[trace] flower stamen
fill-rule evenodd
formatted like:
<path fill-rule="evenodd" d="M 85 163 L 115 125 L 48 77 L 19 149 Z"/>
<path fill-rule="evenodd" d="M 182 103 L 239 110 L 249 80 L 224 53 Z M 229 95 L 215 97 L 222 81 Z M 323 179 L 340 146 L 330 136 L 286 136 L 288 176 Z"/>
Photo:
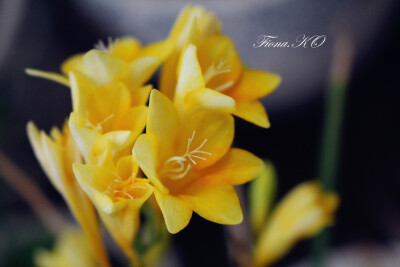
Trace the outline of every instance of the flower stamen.
<path fill-rule="evenodd" d="M 204 74 L 203 77 L 206 84 L 213 78 L 218 75 L 225 73 L 227 73 L 231 71 L 231 65 L 225 65 L 227 64 L 227 60 L 222 58 L 216 66 L 214 61 L 213 63 L 212 63 Z M 229 81 L 213 89 L 220 92 L 230 87 L 235 82 L 231 81 Z"/>
<path fill-rule="evenodd" d="M 86 112 L 86 117 L 85 124 L 86 126 L 95 130 L 102 134 L 103 130 L 103 124 L 104 124 L 115 116 L 114 114 L 111 114 L 100 122 L 98 122 L 95 126 L 91 121 L 90 123 L 88 112 Z"/>
<path fill-rule="evenodd" d="M 193 131 L 192 137 L 187 139 L 188 141 L 185 154 L 181 156 L 174 156 L 165 161 L 162 173 L 166 176 L 173 180 L 182 179 L 188 173 L 192 166 L 197 164 L 195 160 L 196 159 L 206 160 L 206 158 L 198 154 L 205 155 L 212 155 L 211 153 L 201 150 L 208 140 L 206 139 L 194 150 L 190 151 L 190 147 L 194 139 L 196 131 Z"/>
<path fill-rule="evenodd" d="M 102 51 L 110 53 L 112 50 L 115 44 L 118 39 L 114 39 L 114 40 L 110 37 L 108 37 L 107 40 L 107 44 L 101 40 L 99 40 L 97 44 L 94 45 L 94 48 Z"/>

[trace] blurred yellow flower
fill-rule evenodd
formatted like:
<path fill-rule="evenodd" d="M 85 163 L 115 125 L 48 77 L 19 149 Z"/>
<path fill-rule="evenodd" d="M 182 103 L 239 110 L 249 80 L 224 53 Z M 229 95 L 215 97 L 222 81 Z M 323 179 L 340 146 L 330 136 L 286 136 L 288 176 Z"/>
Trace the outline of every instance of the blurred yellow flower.
<path fill-rule="evenodd" d="M 235 110 L 233 114 L 239 117 L 264 128 L 268 128 L 270 125 L 264 106 L 258 100 L 268 95 L 275 90 L 280 83 L 281 79 L 278 75 L 268 72 L 250 69 L 245 69 L 242 65 L 238 54 L 231 39 L 227 36 L 220 35 L 207 38 L 199 44 L 197 54 L 202 71 L 206 87 L 215 90 L 233 98 L 236 103 Z"/>
<path fill-rule="evenodd" d="M 254 266 L 265 266 L 273 263 L 285 255 L 299 240 L 311 237 L 333 222 L 333 216 L 339 204 L 339 199 L 336 193 L 324 193 L 317 182 L 312 181 L 302 183 L 292 190 L 275 208 L 265 226 L 261 232 L 255 247 L 254 256 Z"/>
<path fill-rule="evenodd" d="M 197 48 L 193 45 L 189 45 L 183 53 L 179 69 L 174 101 L 182 108 L 190 109 L 197 108 L 219 110 L 232 113 L 237 116 L 264 128 L 268 128 L 270 124 L 267 114 L 263 105 L 258 100 L 266 96 L 276 89 L 280 82 L 280 77 L 274 74 L 262 71 L 254 70 L 243 70 L 239 56 L 236 51 L 233 43 L 228 37 L 219 35 L 210 37 L 203 41 Z"/>
<path fill-rule="evenodd" d="M 142 85 L 147 81 L 165 58 L 170 54 L 173 44 L 170 40 L 166 40 L 143 47 L 137 39 L 132 37 L 123 37 L 112 41 L 110 38 L 107 46 L 101 41 L 96 45 L 94 49 L 87 52 L 74 55 L 69 58 L 62 63 L 61 68 L 62 74 L 31 69 L 25 71 L 30 75 L 44 78 L 69 86 L 70 82 L 68 76 L 70 71 L 79 71 L 95 82 L 100 82 L 100 85 L 104 85 L 120 78 L 128 82 L 127 87 L 131 90 L 136 89 Z"/>
<path fill-rule="evenodd" d="M 177 72 L 178 64 L 181 53 L 186 46 L 190 43 L 196 44 L 206 38 L 220 33 L 222 26 L 220 22 L 214 15 L 213 13 L 209 12 L 201 6 L 187 5 L 180 13 L 171 30 L 168 40 L 172 43 L 173 47 L 162 68 L 160 79 L 160 90 L 171 99 L 173 99 L 175 91 L 175 87 L 177 82 Z"/>
<path fill-rule="evenodd" d="M 29 139 L 34 151 L 35 155 L 52 184 L 63 197 L 67 203 L 73 214 L 76 219 L 82 227 L 92 247 L 93 251 L 101 266 L 109 266 L 107 255 L 101 237 L 97 217 L 90 201 L 86 196 L 77 182 L 72 170 L 72 164 L 75 162 L 82 162 L 81 156 L 68 127 L 68 122 L 65 123 L 62 132 L 54 126 L 51 131 L 51 135 L 47 136 L 43 131 L 39 131 L 32 121 L 27 124 L 27 131 Z"/>
<path fill-rule="evenodd" d="M 143 204 L 153 192 L 151 187 L 146 179 L 137 178 L 138 170 L 138 166 L 131 155 L 121 157 L 116 160 L 111 156 L 112 144 L 108 143 L 103 153 L 102 161 L 97 166 L 93 165 L 85 165 L 77 163 L 73 164 L 73 169 L 78 181 L 95 206 L 99 213 L 101 219 L 115 241 L 121 248 L 132 263 L 137 267 L 138 259 L 132 247 L 134 238 L 139 226 L 139 210 Z"/>
<path fill-rule="evenodd" d="M 162 211 L 167 228 L 170 233 L 176 233 L 183 229 L 189 222 L 193 211 L 208 220 L 223 224 L 239 224 L 242 220 L 243 216 L 239 200 L 233 185 L 243 184 L 257 176 L 263 170 L 263 161 L 250 153 L 240 149 L 230 149 L 234 133 L 233 119 L 229 114 L 211 111 L 204 111 L 195 113 L 185 120 L 180 119 L 172 102 L 165 96 L 157 90 L 153 90 L 150 97 L 149 112 L 146 133 L 138 137 L 133 149 L 133 154 L 138 164 L 154 186 L 155 197 Z"/>
<path fill-rule="evenodd" d="M 35 251 L 34 258 L 35 266 L 40 267 L 94 267 L 98 266 L 96 263 L 96 259 L 90 250 L 90 246 L 88 242 L 83 233 L 76 229 L 71 228 L 64 231 L 58 237 L 55 244 L 54 248 L 50 251 L 44 249 L 40 249 Z"/>

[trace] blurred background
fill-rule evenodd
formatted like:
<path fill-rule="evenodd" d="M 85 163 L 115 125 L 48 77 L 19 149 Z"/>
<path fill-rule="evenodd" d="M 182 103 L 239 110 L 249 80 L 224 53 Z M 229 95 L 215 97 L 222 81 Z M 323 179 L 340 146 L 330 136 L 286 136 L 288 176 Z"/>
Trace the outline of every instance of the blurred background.
<path fill-rule="evenodd" d="M 273 94 L 264 100 L 272 124 L 271 129 L 265 130 L 236 118 L 235 144 L 273 162 L 278 172 L 278 199 L 299 183 L 317 177 L 324 114 L 335 40 L 346 33 L 354 47 L 351 72 L 348 82 L 337 179 L 335 185 L 342 200 L 331 235 L 331 252 L 328 258 L 329 266 L 400 266 L 400 156 L 399 97 L 397 92 L 400 88 L 400 3 L 394 0 L 326 0 L 216 1 L 195 1 L 214 12 L 224 25 L 223 32 L 233 39 L 244 63 L 254 68 L 277 73 L 282 76 L 282 84 Z M 34 156 L 26 135 L 25 126 L 30 119 L 47 132 L 54 125 L 61 126 L 71 110 L 70 91 L 65 87 L 52 82 L 27 76 L 23 71 L 27 67 L 58 72 L 60 63 L 70 55 L 91 49 L 99 40 L 129 35 L 137 37 L 145 44 L 166 38 L 179 11 L 188 3 L 184 1 L 86 0 L 0 0 L 0 150 L 28 173 L 60 210 L 68 216 L 68 211 L 61 198 L 48 181 Z M 34 215 L 26 203 L 0 178 L 0 266 L 30 266 L 33 249 L 38 246 L 50 247 L 54 238 Z M 179 259 L 179 266 L 230 266 L 224 241 L 226 233 L 223 227 L 194 216 L 188 228 L 173 237 L 174 248 L 169 258 Z M 279 40 L 293 42 L 298 35 L 326 35 L 326 42 L 318 48 L 252 48 L 260 34 L 279 36 Z M 275 266 L 308 266 L 312 241 L 303 241 L 284 259 Z M 157 84 L 156 78 L 150 82 Z"/>

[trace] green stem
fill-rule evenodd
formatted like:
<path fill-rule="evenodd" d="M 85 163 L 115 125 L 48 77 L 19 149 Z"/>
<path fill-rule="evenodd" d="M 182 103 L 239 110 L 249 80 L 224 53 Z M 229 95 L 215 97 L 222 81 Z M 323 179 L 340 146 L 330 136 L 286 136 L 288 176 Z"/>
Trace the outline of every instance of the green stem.
<path fill-rule="evenodd" d="M 323 129 L 322 141 L 320 155 L 320 162 L 318 171 L 318 175 L 322 188 L 326 191 L 333 191 L 335 186 L 335 182 L 337 175 L 341 132 L 342 126 L 346 92 L 346 81 L 333 81 L 330 86 L 328 93 L 327 103 Z M 324 229 L 313 241 L 313 265 L 316 267 L 324 266 L 327 251 L 329 244 L 330 235 L 328 229 Z"/>

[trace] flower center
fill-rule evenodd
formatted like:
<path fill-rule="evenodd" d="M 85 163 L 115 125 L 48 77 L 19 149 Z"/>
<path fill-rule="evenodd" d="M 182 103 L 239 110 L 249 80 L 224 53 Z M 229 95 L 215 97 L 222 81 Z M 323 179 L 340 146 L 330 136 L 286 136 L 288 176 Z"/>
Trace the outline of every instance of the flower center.
<path fill-rule="evenodd" d="M 109 196 L 113 196 L 113 198 L 134 199 L 135 199 L 134 194 L 134 193 L 137 189 L 142 190 L 146 190 L 146 187 L 140 185 L 134 184 L 134 174 L 127 179 L 126 180 L 118 179 L 114 179 L 113 181 L 108 187 L 105 191 Z"/>
<path fill-rule="evenodd" d="M 227 65 L 227 63 L 226 59 L 221 59 L 217 65 L 216 65 L 214 61 L 208 68 L 204 74 L 203 77 L 206 84 L 213 78 L 221 74 L 227 73 L 231 71 L 231 65 Z M 217 91 L 221 92 L 225 90 L 235 83 L 233 81 L 229 81 L 213 89 Z"/>
<path fill-rule="evenodd" d="M 196 165 L 196 159 L 206 160 L 205 155 L 212 155 L 211 153 L 201 150 L 208 140 L 206 139 L 196 148 L 192 150 L 190 147 L 193 141 L 196 131 L 193 131 L 192 137 L 187 139 L 188 141 L 185 154 L 181 156 L 174 156 L 165 161 L 161 172 L 163 177 L 165 176 L 173 180 L 177 180 L 181 179 L 186 176 L 190 169 L 191 169 L 192 165 Z"/>
<path fill-rule="evenodd" d="M 85 126 L 86 126 L 95 130 L 102 134 L 103 130 L 103 126 L 104 124 L 115 116 L 114 114 L 111 114 L 101 121 L 94 124 L 90 121 L 88 112 L 86 112 Z"/>

